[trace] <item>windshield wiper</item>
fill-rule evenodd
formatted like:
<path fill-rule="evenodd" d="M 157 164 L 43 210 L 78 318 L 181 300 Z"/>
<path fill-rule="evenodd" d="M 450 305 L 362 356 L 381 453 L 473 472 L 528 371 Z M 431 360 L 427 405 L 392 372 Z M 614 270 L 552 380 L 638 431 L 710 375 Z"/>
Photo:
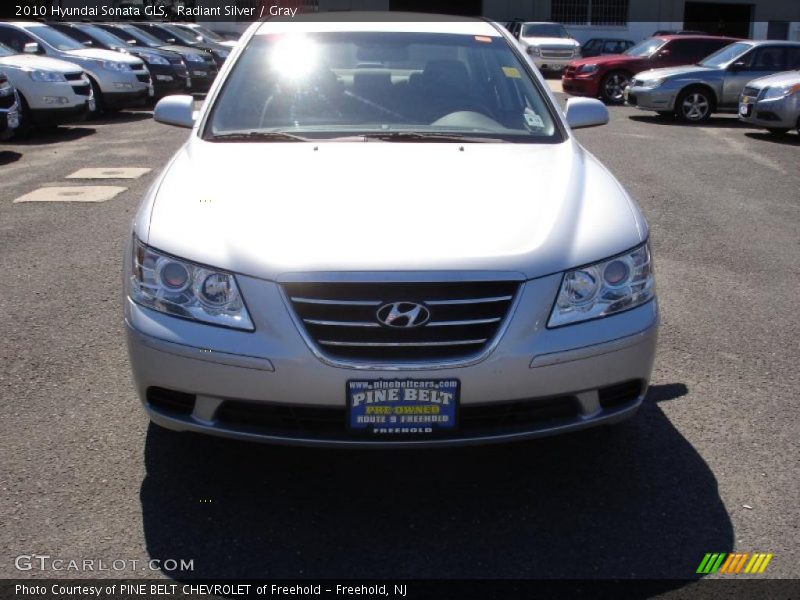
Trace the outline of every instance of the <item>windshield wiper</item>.
<path fill-rule="evenodd" d="M 249 131 L 251 132 L 237 132 L 225 134 L 214 135 L 208 138 L 208 141 L 255 142 L 268 142 L 272 141 L 277 142 L 308 142 L 313 140 L 301 136 L 285 132 L 279 132 L 275 131 L 271 132 Z"/>
<path fill-rule="evenodd" d="M 498 138 L 493 138 L 473 136 L 469 136 L 453 133 L 431 132 L 407 132 L 398 131 L 394 132 L 365 133 L 363 135 L 365 139 L 376 139 L 391 142 L 409 142 L 420 141 L 481 143 L 504 142 L 505 140 Z"/>

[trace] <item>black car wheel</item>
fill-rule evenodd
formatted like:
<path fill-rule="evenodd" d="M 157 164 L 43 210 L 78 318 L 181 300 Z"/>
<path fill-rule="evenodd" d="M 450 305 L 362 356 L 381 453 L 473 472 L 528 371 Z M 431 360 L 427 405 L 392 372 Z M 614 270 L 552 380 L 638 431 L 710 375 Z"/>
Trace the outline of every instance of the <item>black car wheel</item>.
<path fill-rule="evenodd" d="M 612 71 L 605 76 L 601 83 L 601 96 L 604 101 L 611 104 L 619 104 L 623 102 L 624 98 L 624 91 L 630 81 L 630 74 L 623 71 Z"/>
<path fill-rule="evenodd" d="M 678 116 L 682 121 L 690 123 L 698 123 L 707 121 L 714 109 L 714 101 L 710 92 L 704 88 L 694 87 L 683 91 L 678 97 L 676 104 L 676 112 Z"/>
<path fill-rule="evenodd" d="M 790 130 L 787 128 L 767 128 L 767 130 L 770 134 L 777 135 L 784 135 Z"/>

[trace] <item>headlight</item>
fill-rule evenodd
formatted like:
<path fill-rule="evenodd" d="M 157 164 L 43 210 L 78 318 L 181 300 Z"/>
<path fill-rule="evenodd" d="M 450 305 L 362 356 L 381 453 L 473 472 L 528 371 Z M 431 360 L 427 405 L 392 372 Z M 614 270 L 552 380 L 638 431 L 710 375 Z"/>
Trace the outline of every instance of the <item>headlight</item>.
<path fill-rule="evenodd" d="M 591 265 L 570 271 L 565 273 L 557 299 L 548 323 L 548 327 L 555 327 L 611 315 L 644 304 L 654 297 L 654 281 L 648 244 L 643 244 L 631 252 Z"/>
<path fill-rule="evenodd" d="M 146 62 L 150 64 L 159 65 L 169 65 L 169 61 L 166 59 L 160 56 L 152 54 L 141 54 L 140 57 Z"/>
<path fill-rule="evenodd" d="M 13 92 L 13 88 L 7 80 L 0 84 L 0 97 L 10 96 Z"/>
<path fill-rule="evenodd" d="M 643 80 L 637 80 L 637 85 L 641 87 L 648 88 L 655 88 L 659 86 L 665 81 L 664 77 L 659 79 Z"/>
<path fill-rule="evenodd" d="M 591 74 L 597 72 L 598 68 L 598 64 L 586 64 L 581 66 L 578 70 L 578 74 Z"/>
<path fill-rule="evenodd" d="M 33 70 L 29 74 L 32 80 L 39 82 L 65 82 L 66 80 L 65 76 L 61 73 L 37 70 Z"/>
<path fill-rule="evenodd" d="M 540 48 L 535 46 L 528 46 L 527 50 L 530 55 L 533 56 L 539 56 L 540 54 Z"/>
<path fill-rule="evenodd" d="M 205 62 L 202 55 L 197 54 L 193 53 L 190 53 L 185 55 L 185 59 L 190 62 L 200 63 L 204 63 Z"/>
<path fill-rule="evenodd" d="M 113 71 L 124 72 L 132 71 L 131 67 L 127 63 L 108 61 L 102 61 L 102 67 L 107 70 Z"/>
<path fill-rule="evenodd" d="M 130 296 L 132 300 L 146 307 L 175 316 L 232 328 L 253 331 L 254 328 L 233 275 L 202 266 L 155 251 L 135 239 L 131 266 L 130 287 Z"/>
<path fill-rule="evenodd" d="M 793 84 L 795 85 L 778 86 L 766 88 L 761 99 L 776 99 L 786 97 L 794 93 L 800 92 L 800 84 Z"/>

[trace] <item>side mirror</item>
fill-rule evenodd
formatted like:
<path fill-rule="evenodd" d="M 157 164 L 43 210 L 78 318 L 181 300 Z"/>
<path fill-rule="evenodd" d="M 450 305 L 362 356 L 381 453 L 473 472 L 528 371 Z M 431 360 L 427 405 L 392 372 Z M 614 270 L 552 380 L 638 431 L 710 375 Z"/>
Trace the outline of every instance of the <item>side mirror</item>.
<path fill-rule="evenodd" d="M 176 39 L 174 38 L 168 38 L 166 41 L 166 43 L 170 44 L 174 44 L 176 43 Z"/>
<path fill-rule="evenodd" d="M 670 56 L 671 52 L 669 49 L 664 49 L 660 51 L 659 51 L 657 56 L 659 57 L 657 58 L 666 58 Z"/>
<path fill-rule="evenodd" d="M 609 122 L 609 113 L 607 107 L 599 100 L 591 98 L 571 98 L 567 100 L 565 114 L 566 120 L 569 126 L 573 129 L 603 125 Z"/>
<path fill-rule="evenodd" d="M 730 66 L 730 70 L 735 72 L 736 71 L 742 70 L 746 68 L 746 63 L 743 61 L 736 61 Z"/>
<path fill-rule="evenodd" d="M 154 119 L 158 122 L 170 125 L 187 128 L 193 128 L 196 118 L 196 114 L 194 108 L 194 100 L 192 96 L 186 95 L 175 95 L 165 97 L 158 102 L 154 110 Z"/>
<path fill-rule="evenodd" d="M 41 48 L 38 43 L 35 42 L 25 43 L 23 51 L 26 54 L 41 54 L 42 52 Z"/>
<path fill-rule="evenodd" d="M 82 44 L 83 45 L 87 47 L 91 47 L 93 46 L 93 42 L 89 40 L 85 40 L 87 41 L 83 41 Z"/>

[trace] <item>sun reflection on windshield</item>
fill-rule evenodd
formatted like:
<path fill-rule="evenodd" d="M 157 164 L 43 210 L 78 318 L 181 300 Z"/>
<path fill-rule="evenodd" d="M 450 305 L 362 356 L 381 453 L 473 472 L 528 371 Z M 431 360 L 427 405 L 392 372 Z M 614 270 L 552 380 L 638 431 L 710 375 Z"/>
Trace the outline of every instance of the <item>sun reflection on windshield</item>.
<path fill-rule="evenodd" d="M 319 53 L 317 44 L 307 37 L 299 35 L 290 35 L 279 41 L 275 46 L 272 53 L 271 62 L 272 67 L 284 78 L 295 80 L 303 79 L 314 69 L 318 62 Z"/>

